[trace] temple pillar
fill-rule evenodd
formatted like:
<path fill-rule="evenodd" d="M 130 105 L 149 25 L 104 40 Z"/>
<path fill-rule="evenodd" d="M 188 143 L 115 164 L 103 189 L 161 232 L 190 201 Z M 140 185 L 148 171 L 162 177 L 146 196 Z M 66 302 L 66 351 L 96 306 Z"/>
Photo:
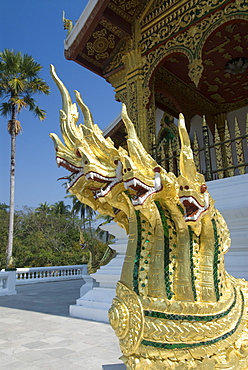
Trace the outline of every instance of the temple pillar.
<path fill-rule="evenodd" d="M 134 33 L 133 38 L 128 41 L 126 45 L 126 49 L 122 56 L 122 61 L 125 67 L 108 77 L 108 80 L 116 90 L 116 99 L 126 104 L 128 114 L 135 127 L 138 136 L 146 150 L 152 155 L 152 152 L 155 141 L 155 114 L 154 103 L 147 108 L 151 92 L 149 87 L 144 88 L 144 73 L 143 69 L 144 63 L 144 59 L 142 58 L 139 44 L 140 36 L 140 26 L 137 20 L 134 25 Z"/>

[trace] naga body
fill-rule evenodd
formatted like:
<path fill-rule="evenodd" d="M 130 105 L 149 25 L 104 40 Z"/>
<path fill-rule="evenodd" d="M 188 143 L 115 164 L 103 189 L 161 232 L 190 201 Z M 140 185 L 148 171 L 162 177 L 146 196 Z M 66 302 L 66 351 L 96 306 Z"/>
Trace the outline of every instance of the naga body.
<path fill-rule="evenodd" d="M 244 280 L 234 278 L 226 272 L 224 264 L 224 255 L 230 247 L 230 235 L 225 221 L 214 205 L 214 201 L 208 192 L 203 175 L 197 172 L 183 116 L 179 117 L 179 130 L 181 143 L 180 166 L 180 176 L 176 177 L 173 173 L 167 173 L 145 150 L 138 137 L 124 105 L 122 111 L 122 118 L 126 126 L 128 150 L 115 148 L 111 139 L 105 139 L 99 127 L 93 123 L 91 113 L 77 91 L 76 100 L 83 113 L 84 124 L 77 125 L 78 113 L 76 104 L 72 104 L 68 91 L 51 67 L 52 75 L 62 95 L 62 109 L 60 113 L 60 124 L 64 145 L 56 134 L 51 134 L 56 152 L 57 164 L 70 171 L 68 178 L 68 190 L 81 201 L 101 213 L 111 215 L 115 221 L 127 231 L 129 239 L 121 276 L 116 289 L 116 296 L 109 311 L 109 320 L 119 339 L 123 360 L 127 368 L 132 370 L 187 369 L 248 369 L 248 321 L 247 317 L 248 297 L 248 283 Z"/>

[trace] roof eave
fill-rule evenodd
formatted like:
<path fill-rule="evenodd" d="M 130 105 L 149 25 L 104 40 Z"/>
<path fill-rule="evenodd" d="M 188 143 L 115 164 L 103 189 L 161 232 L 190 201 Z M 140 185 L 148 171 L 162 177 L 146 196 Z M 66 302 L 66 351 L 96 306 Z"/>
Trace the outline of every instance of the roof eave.
<path fill-rule="evenodd" d="M 92 31 L 94 30 L 95 22 L 99 20 L 103 12 L 111 0 L 90 0 L 87 4 L 80 17 L 67 37 L 64 42 L 64 46 L 65 54 L 67 59 L 73 59 L 79 51 L 78 49 L 85 45 L 88 40 L 90 36 Z"/>

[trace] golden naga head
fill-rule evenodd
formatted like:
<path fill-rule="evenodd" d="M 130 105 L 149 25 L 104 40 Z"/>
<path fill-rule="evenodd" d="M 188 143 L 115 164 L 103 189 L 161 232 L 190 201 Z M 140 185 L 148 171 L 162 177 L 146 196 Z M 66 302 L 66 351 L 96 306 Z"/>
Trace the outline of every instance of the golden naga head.
<path fill-rule="evenodd" d="M 120 208 L 128 217 L 130 205 L 125 202 L 117 200 L 118 194 L 124 196 L 125 188 L 133 208 L 142 209 L 146 203 L 156 200 L 164 202 L 170 201 L 177 205 L 181 201 L 185 211 L 185 221 L 194 227 L 210 209 L 211 201 L 203 175 L 197 173 L 188 135 L 185 126 L 183 115 L 180 114 L 179 125 L 179 130 L 181 142 L 180 167 L 181 174 L 177 179 L 173 173 L 168 173 L 147 153 L 138 137 L 133 124 L 128 116 L 126 107 L 123 103 L 122 112 L 122 118 L 127 130 L 128 136 L 127 140 L 128 152 L 122 148 L 116 149 L 110 138 L 105 139 L 99 127 L 93 123 L 91 113 L 83 101 L 79 92 L 75 91 L 77 105 L 71 101 L 68 91 L 55 72 L 55 68 L 51 65 L 51 75 L 59 89 L 62 97 L 62 108 L 60 112 L 60 126 L 64 145 L 55 133 L 50 135 L 54 142 L 57 164 L 70 171 L 70 175 L 63 178 L 67 180 L 67 189 L 83 203 L 87 204 L 101 213 L 115 216 L 113 208 Z M 77 104 L 83 113 L 84 124 L 77 124 L 79 116 Z"/>
<path fill-rule="evenodd" d="M 176 196 L 176 178 L 173 173 L 168 173 L 147 153 L 139 139 L 133 124 L 128 116 L 126 107 L 123 103 L 122 112 L 122 118 L 127 130 L 128 136 L 127 142 L 128 148 L 128 154 L 121 155 L 123 166 L 123 180 L 125 188 L 130 192 L 132 204 L 136 208 L 141 209 L 145 202 L 152 201 L 162 197 L 169 197 Z"/>
<path fill-rule="evenodd" d="M 87 204 L 96 210 L 104 214 L 114 215 L 112 207 L 99 201 L 99 198 L 105 195 L 113 187 L 121 181 L 121 165 L 118 152 L 111 140 L 104 138 L 101 131 L 97 125 L 94 125 L 89 109 L 84 103 L 79 93 L 75 91 L 76 98 L 78 105 L 81 109 L 84 117 L 84 124 L 77 125 L 79 115 L 76 103 L 72 104 L 70 96 L 66 88 L 55 72 L 55 68 L 51 65 L 51 75 L 59 89 L 62 97 L 62 108 L 60 111 L 60 126 L 63 139 L 65 144 L 63 144 L 56 134 L 49 134 L 53 140 L 56 153 L 56 157 L 57 165 L 70 171 L 70 175 L 62 179 L 67 179 L 67 189 L 79 199 L 83 203 Z"/>
<path fill-rule="evenodd" d="M 185 221 L 190 225 L 194 226 L 201 220 L 203 216 L 211 211 L 214 202 L 209 193 L 206 185 L 204 176 L 197 172 L 190 143 L 190 140 L 185 126 L 185 122 L 184 118 L 182 114 L 180 114 L 179 119 L 179 132 L 181 144 L 180 161 L 180 171 L 181 175 L 178 177 L 179 191 L 179 198 L 184 208 L 185 212 Z"/>

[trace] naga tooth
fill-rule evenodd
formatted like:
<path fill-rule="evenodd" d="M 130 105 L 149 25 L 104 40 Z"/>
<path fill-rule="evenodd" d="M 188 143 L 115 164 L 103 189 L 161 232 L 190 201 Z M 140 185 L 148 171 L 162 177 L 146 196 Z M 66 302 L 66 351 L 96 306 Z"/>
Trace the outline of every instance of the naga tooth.
<path fill-rule="evenodd" d="M 118 163 L 116 170 L 116 176 L 118 179 L 119 180 L 123 179 L 122 178 L 122 164 L 119 160 Z"/>
<path fill-rule="evenodd" d="M 156 172 L 155 175 L 154 186 L 156 191 L 159 191 L 161 188 L 161 177 L 159 172 Z"/>
<path fill-rule="evenodd" d="M 128 185 L 125 181 L 124 183 L 124 186 L 126 190 L 128 189 Z"/>
<path fill-rule="evenodd" d="M 204 206 L 205 210 L 208 209 L 209 205 L 209 194 L 208 193 L 204 193 Z"/>
<path fill-rule="evenodd" d="M 87 174 L 86 177 L 87 180 L 92 179 L 94 179 L 94 176 L 92 172 L 91 172 Z"/>

